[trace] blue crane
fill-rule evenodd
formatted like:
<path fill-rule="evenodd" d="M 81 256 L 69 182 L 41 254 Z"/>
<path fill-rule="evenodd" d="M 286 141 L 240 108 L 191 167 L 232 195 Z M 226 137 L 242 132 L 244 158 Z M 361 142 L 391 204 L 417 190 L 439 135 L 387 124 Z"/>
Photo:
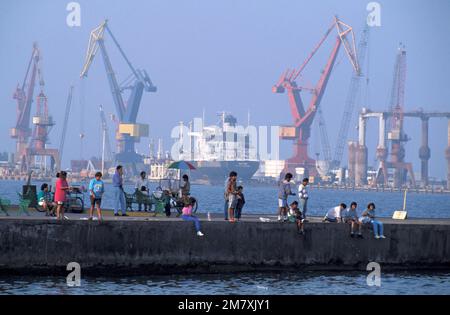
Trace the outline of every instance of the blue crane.
<path fill-rule="evenodd" d="M 156 92 L 157 89 L 150 79 L 146 71 L 134 68 L 109 28 L 107 19 L 97 27 L 91 31 L 85 62 L 80 76 L 83 80 L 86 76 L 99 47 L 102 55 L 109 85 L 119 120 L 119 133 L 117 137 L 118 145 L 118 151 L 116 154 L 115 161 L 125 163 L 137 163 L 142 162 L 142 157 L 135 152 L 135 143 L 139 141 L 139 137 L 148 135 L 148 125 L 136 124 L 136 121 L 143 92 Z M 127 64 L 131 71 L 131 76 L 123 84 L 119 85 L 105 46 L 104 37 L 105 29 L 109 35 Z M 131 90 L 126 104 L 122 96 L 125 90 Z"/>

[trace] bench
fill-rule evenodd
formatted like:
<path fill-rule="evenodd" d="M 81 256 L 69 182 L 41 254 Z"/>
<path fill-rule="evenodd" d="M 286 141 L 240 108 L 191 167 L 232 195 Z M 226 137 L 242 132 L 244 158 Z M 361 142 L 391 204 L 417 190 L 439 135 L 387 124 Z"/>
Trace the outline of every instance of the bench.
<path fill-rule="evenodd" d="M 133 210 L 133 204 L 138 204 L 144 205 L 144 209 L 147 205 L 149 210 L 151 210 L 153 202 L 152 197 L 144 194 L 138 190 L 135 191 L 135 192 L 131 194 L 124 192 L 125 196 L 126 206 L 126 210 L 134 211 Z"/>
<path fill-rule="evenodd" d="M 11 204 L 10 200 L 6 199 L 0 199 L 0 211 L 4 212 L 6 216 L 9 216 L 9 214 L 7 210 L 7 206 L 8 208 Z"/>

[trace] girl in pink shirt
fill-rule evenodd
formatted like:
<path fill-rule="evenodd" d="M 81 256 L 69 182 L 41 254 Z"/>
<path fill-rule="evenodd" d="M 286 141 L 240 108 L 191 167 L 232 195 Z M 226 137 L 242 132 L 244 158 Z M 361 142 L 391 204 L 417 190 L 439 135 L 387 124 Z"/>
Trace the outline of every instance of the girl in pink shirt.
<path fill-rule="evenodd" d="M 199 236 L 205 235 L 201 232 L 199 219 L 195 216 L 192 215 L 192 211 L 193 205 L 196 201 L 194 197 L 190 197 L 188 201 L 183 208 L 181 218 L 186 221 L 192 221 L 194 222 L 198 237 Z"/>

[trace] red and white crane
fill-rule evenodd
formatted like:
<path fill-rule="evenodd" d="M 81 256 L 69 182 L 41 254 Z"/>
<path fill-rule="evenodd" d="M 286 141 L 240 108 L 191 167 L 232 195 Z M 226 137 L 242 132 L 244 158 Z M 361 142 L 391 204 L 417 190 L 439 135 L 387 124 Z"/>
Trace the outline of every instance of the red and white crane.
<path fill-rule="evenodd" d="M 36 78 L 39 69 L 40 53 L 37 43 L 33 43 L 32 53 L 30 58 L 22 85 L 18 84 L 13 96 L 17 103 L 17 118 L 15 127 L 11 128 L 11 137 L 16 140 L 16 152 L 15 161 L 20 163 L 20 172 L 25 172 L 27 167 L 26 164 L 26 151 L 28 147 L 31 134 L 30 122 L 31 114 L 31 108 L 33 100 Z"/>
<path fill-rule="evenodd" d="M 323 96 L 340 48 L 342 44 L 355 72 L 360 72 L 356 51 L 355 39 L 352 27 L 344 23 L 335 16 L 333 21 L 325 34 L 303 63 L 298 69 L 291 70 L 289 69 L 284 72 L 277 83 L 273 86 L 272 91 L 275 93 L 282 93 L 287 92 L 290 107 L 294 122 L 294 126 L 285 126 L 280 129 L 280 138 L 294 140 L 294 155 L 287 160 L 283 172 L 288 172 L 295 173 L 295 168 L 299 167 L 303 167 L 308 175 L 317 176 L 316 161 L 308 156 L 308 141 L 311 135 L 311 127 Z M 315 87 L 311 88 L 299 85 L 296 81 L 301 75 L 306 66 L 331 33 L 334 28 L 337 32 L 336 40 L 330 55 L 318 81 Z M 305 110 L 300 93 L 303 89 L 311 92 L 312 96 L 307 108 Z"/>

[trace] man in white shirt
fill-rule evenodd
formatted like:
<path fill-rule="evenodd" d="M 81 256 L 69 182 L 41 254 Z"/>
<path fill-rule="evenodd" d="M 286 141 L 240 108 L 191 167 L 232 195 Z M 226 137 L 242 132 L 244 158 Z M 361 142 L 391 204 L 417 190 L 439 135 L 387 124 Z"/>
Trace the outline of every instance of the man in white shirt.
<path fill-rule="evenodd" d="M 149 196 L 149 182 L 146 176 L 146 172 L 142 171 L 139 178 L 137 179 L 135 187 L 136 190 L 143 195 L 141 198 L 138 198 L 138 211 L 141 211 L 142 207 L 142 203 L 144 203 L 144 211 L 148 211 L 148 202 L 146 202 Z"/>
<path fill-rule="evenodd" d="M 309 179 L 308 178 L 304 178 L 299 186 L 298 191 L 298 195 L 300 203 L 300 210 L 302 213 L 304 221 L 306 219 L 307 205 L 308 200 L 309 196 L 308 188 L 307 187 L 309 183 Z"/>
<path fill-rule="evenodd" d="M 340 205 L 329 209 L 322 222 L 332 222 L 334 223 L 343 222 L 341 212 L 344 211 L 347 207 L 345 203 L 341 203 Z"/>

